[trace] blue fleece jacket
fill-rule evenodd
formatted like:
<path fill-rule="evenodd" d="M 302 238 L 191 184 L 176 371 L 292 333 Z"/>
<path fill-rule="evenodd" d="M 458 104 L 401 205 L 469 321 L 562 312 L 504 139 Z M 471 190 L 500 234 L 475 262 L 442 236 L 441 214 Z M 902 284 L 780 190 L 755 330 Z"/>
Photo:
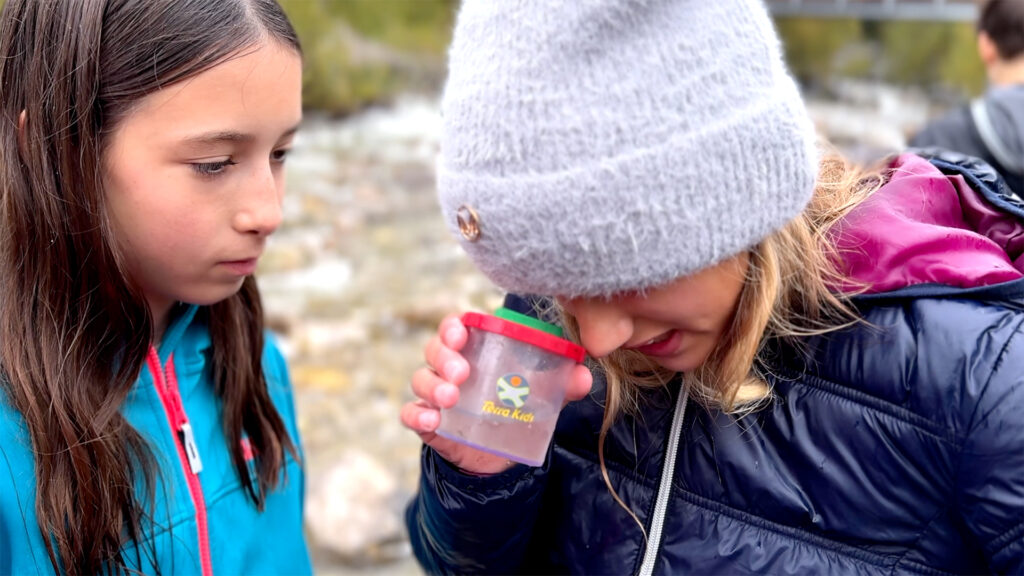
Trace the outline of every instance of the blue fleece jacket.
<path fill-rule="evenodd" d="M 146 544 L 138 555 L 133 544 L 123 554 L 130 567 L 143 573 L 180 574 L 308 574 L 312 570 L 302 530 L 304 479 L 302 466 L 288 455 L 284 483 L 267 496 L 265 510 L 260 513 L 247 494 L 233 466 L 227 440 L 222 429 L 220 408 L 208 367 L 211 342 L 206 323 L 197 316 L 198 307 L 192 306 L 179 315 L 168 329 L 159 350 L 151 349 L 148 362 L 122 408 L 129 423 L 147 439 L 159 465 L 155 504 L 144 524 Z M 0 574 L 39 574 L 52 572 L 35 512 L 35 467 L 31 445 L 23 417 L 12 408 L 5 394 L 0 391 Z M 263 362 L 270 395 L 293 441 L 299 443 L 291 386 L 282 355 L 268 336 Z M 186 452 L 185 439 L 195 447 L 191 457 Z M 155 552 L 155 565 L 150 564 L 150 541 Z M 133 565 L 141 557 L 142 565 Z"/>

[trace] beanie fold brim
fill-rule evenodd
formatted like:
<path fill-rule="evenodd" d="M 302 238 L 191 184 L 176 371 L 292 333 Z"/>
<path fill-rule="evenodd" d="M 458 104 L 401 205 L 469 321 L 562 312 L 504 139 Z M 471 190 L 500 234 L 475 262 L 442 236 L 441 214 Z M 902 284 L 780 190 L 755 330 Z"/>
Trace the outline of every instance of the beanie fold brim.
<path fill-rule="evenodd" d="M 732 112 L 728 121 L 688 131 L 662 145 L 554 174 L 510 174 L 499 177 L 475 175 L 446 166 L 443 156 L 438 171 L 439 197 L 448 226 L 481 271 L 506 291 L 543 295 L 595 296 L 658 286 L 713 265 L 743 251 L 785 225 L 803 210 L 812 196 L 816 163 L 812 128 L 797 96 L 761 102 L 747 111 Z M 461 206 L 471 206 L 479 218 L 480 236 L 473 242 L 461 237 L 455 214 Z"/>

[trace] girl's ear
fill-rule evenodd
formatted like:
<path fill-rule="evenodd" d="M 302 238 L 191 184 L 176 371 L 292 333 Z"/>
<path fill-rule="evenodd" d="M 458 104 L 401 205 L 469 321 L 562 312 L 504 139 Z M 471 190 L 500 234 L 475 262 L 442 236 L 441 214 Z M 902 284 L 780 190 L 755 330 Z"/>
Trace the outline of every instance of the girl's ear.
<path fill-rule="evenodd" d="M 995 43 L 987 33 L 982 31 L 978 33 L 978 51 L 980 59 L 986 67 L 990 67 L 1000 59 L 998 49 Z"/>

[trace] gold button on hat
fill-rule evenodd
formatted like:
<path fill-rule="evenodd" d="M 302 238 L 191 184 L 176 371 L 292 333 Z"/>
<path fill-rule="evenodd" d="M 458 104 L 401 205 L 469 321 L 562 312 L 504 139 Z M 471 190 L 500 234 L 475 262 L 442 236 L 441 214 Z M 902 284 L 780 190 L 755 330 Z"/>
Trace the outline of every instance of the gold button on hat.
<path fill-rule="evenodd" d="M 479 222 L 479 217 L 474 209 L 467 204 L 463 204 L 458 209 L 456 213 L 457 222 L 462 235 L 467 241 L 474 242 L 479 238 L 481 232 Z"/>

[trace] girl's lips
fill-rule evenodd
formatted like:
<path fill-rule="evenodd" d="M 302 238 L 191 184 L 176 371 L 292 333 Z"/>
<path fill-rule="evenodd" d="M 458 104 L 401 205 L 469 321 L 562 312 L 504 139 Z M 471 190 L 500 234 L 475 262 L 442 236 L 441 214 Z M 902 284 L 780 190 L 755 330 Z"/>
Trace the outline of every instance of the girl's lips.
<path fill-rule="evenodd" d="M 258 259 L 253 258 L 251 259 L 232 261 L 226 261 L 219 263 L 224 267 L 234 274 L 241 276 L 247 276 L 253 274 L 257 268 Z"/>
<path fill-rule="evenodd" d="M 673 330 L 664 335 L 655 339 L 655 342 L 632 348 L 635 350 L 647 356 L 656 357 L 661 357 L 674 355 L 678 350 L 681 341 L 682 333 L 678 330 Z"/>

